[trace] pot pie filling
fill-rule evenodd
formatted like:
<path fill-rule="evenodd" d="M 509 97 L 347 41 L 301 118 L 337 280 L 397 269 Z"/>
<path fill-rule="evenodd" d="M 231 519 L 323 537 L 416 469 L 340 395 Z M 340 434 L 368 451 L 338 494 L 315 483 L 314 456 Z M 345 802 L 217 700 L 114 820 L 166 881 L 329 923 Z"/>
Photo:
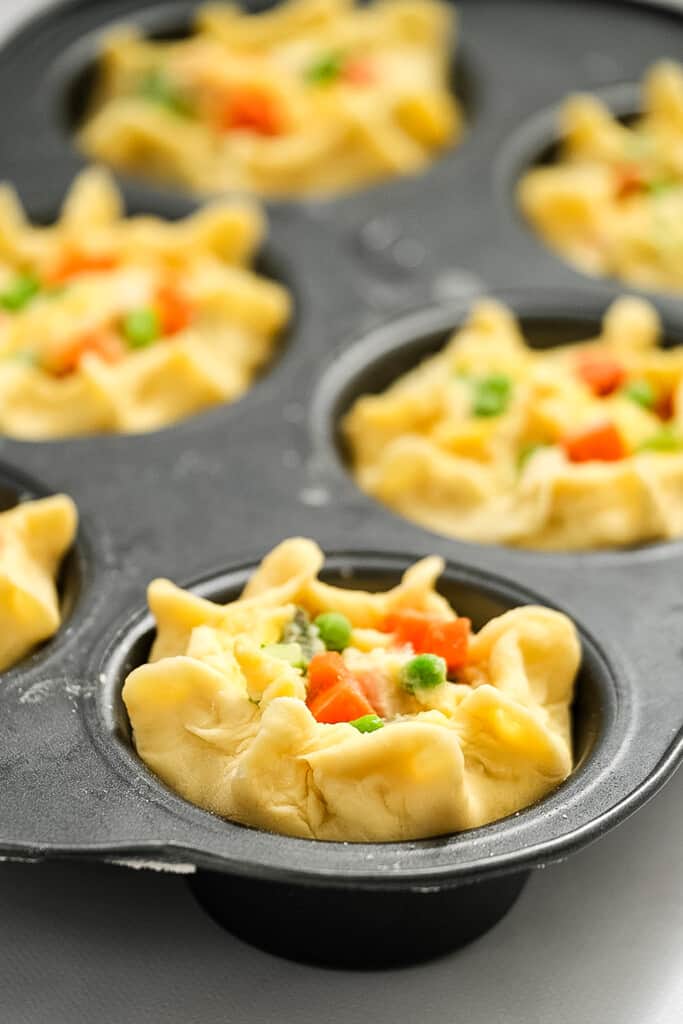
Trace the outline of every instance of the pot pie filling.
<path fill-rule="evenodd" d="M 104 432 L 142 432 L 160 428 L 208 407 L 240 397 L 272 353 L 276 337 L 290 317 L 290 297 L 282 286 L 259 276 L 249 268 L 265 228 L 258 210 L 246 202 L 215 202 L 176 222 L 149 216 L 124 217 L 119 193 L 106 171 L 90 168 L 77 177 L 54 226 L 42 227 L 29 224 L 10 186 L 0 188 L 0 431 L 18 438 L 43 439 Z"/>
<path fill-rule="evenodd" d="M 178 42 L 147 40 L 133 28 L 122 27 L 112 32 L 101 54 L 99 80 L 89 114 L 78 138 L 87 155 L 116 167 L 203 192 L 233 189 L 285 196 L 342 191 L 394 175 L 419 171 L 446 145 L 456 142 L 461 130 L 460 109 L 448 86 L 455 16 L 449 6 L 434 0 L 383 0 L 359 7 L 349 0 L 289 0 L 266 12 L 251 15 L 230 4 L 208 4 L 198 9 L 194 34 Z"/>
<path fill-rule="evenodd" d="M 570 706 L 581 650 L 574 625 L 564 614 L 540 606 L 518 607 L 491 620 L 477 633 L 467 618 L 459 617 L 435 587 L 445 564 L 436 556 L 415 563 L 393 589 L 374 593 L 331 586 L 318 578 L 324 555 L 313 541 L 297 538 L 281 542 L 253 573 L 240 598 L 225 605 L 206 600 L 160 578 L 149 586 L 149 605 L 158 627 L 148 662 L 129 673 L 122 691 L 138 755 L 169 787 L 194 804 L 238 822 L 294 836 L 341 841 L 385 841 L 425 837 L 481 825 L 517 811 L 551 792 L 572 770 Z"/>
<path fill-rule="evenodd" d="M 623 296 L 606 311 L 600 335 L 586 341 L 540 350 L 529 347 L 511 311 L 489 299 L 474 304 L 468 321 L 455 332 L 442 350 L 399 378 L 381 394 L 359 397 L 342 423 L 356 480 L 362 489 L 404 516 L 435 531 L 464 540 L 550 550 L 575 550 L 623 546 L 683 536 L 683 348 L 659 348 L 661 329 L 657 312 L 647 301 Z"/>
<path fill-rule="evenodd" d="M 580 94 L 567 99 L 560 112 L 560 144 L 557 162 L 530 170 L 520 182 L 518 193 L 522 211 L 549 246 L 587 274 L 615 276 L 644 288 L 683 290 L 683 66 L 664 60 L 650 69 L 643 83 L 642 114 L 624 124 L 596 97 Z"/>
<path fill-rule="evenodd" d="M 38 644 L 55 634 L 61 623 L 60 605 L 56 582 L 63 557 L 72 545 L 77 527 L 77 511 L 72 499 L 60 493 L 47 498 L 23 502 L 0 514 L 0 671 L 10 668 Z"/>

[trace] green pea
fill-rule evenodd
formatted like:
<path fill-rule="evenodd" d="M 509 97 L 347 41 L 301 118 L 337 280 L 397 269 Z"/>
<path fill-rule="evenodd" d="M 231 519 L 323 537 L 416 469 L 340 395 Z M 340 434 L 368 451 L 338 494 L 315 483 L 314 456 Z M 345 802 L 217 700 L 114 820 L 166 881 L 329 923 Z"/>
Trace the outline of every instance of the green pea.
<path fill-rule="evenodd" d="M 352 626 L 347 617 L 340 613 L 332 611 L 320 614 L 314 621 L 319 633 L 320 638 L 328 650 L 341 652 L 348 646 L 351 640 Z"/>
<path fill-rule="evenodd" d="M 161 326 L 159 317 L 156 311 L 150 307 L 144 307 L 130 312 L 123 319 L 123 333 L 130 347 L 135 349 L 147 347 L 161 336 Z"/>
<path fill-rule="evenodd" d="M 662 196 L 679 187 L 680 182 L 673 179 L 655 179 L 648 182 L 647 189 L 650 194 L 656 197 Z"/>
<path fill-rule="evenodd" d="M 447 666 L 444 658 L 433 654 L 426 653 L 418 655 L 404 664 L 400 673 L 400 681 L 404 689 L 411 693 L 418 689 L 429 689 L 438 686 L 447 679 Z"/>
<path fill-rule="evenodd" d="M 189 116 L 193 115 L 193 108 L 189 100 L 182 91 L 168 76 L 162 69 L 152 69 L 144 75 L 139 84 L 137 91 L 138 95 L 149 102 L 163 107 L 170 112 L 180 116 Z"/>
<path fill-rule="evenodd" d="M 502 414 L 508 407 L 512 394 L 512 382 L 508 376 L 501 374 L 493 374 L 480 378 L 475 382 L 472 409 L 474 415 L 480 417 L 496 416 Z"/>
<path fill-rule="evenodd" d="M 24 308 L 40 290 L 40 281 L 34 274 L 22 274 L 16 276 L 6 289 L 0 293 L 0 306 L 9 311 L 16 312 Z"/>
<path fill-rule="evenodd" d="M 315 61 L 305 70 L 304 75 L 305 80 L 311 84 L 328 84 L 337 80 L 342 72 L 343 59 L 341 54 L 337 53 L 328 53 Z"/>
<path fill-rule="evenodd" d="M 650 382 L 645 379 L 637 379 L 632 381 L 623 388 L 623 394 L 632 401 L 640 405 L 645 408 L 650 409 L 654 407 L 657 397 L 655 390 Z"/>
<path fill-rule="evenodd" d="M 683 446 L 683 438 L 676 432 L 669 427 L 664 427 L 641 444 L 637 450 L 642 451 L 667 452 L 682 450 Z"/>
<path fill-rule="evenodd" d="M 348 723 L 362 733 L 370 733 L 378 730 L 384 727 L 384 723 L 380 717 L 375 714 L 368 714 Z"/>

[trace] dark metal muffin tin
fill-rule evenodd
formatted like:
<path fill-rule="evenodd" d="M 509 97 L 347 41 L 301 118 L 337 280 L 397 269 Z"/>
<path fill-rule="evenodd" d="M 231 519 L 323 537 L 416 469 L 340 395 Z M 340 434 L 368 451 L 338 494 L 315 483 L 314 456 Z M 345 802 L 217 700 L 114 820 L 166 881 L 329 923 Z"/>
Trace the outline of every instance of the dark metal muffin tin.
<path fill-rule="evenodd" d="M 460 80 L 469 125 L 462 143 L 420 176 L 388 182 L 336 200 L 268 204 L 270 232 L 262 264 L 293 289 L 297 311 L 279 356 L 244 399 L 146 436 L 108 436 L 40 443 L 1 441 L 0 488 L 5 499 L 62 490 L 74 496 L 83 519 L 78 541 L 63 573 L 67 618 L 57 637 L 4 675 L 0 686 L 0 855 L 22 858 L 68 857 L 150 861 L 189 871 L 198 897 L 213 915 L 249 941 L 288 956 L 325 963 L 373 966 L 421 960 L 467 941 L 491 926 L 513 903 L 530 869 L 561 859 L 620 822 L 655 792 L 675 770 L 682 754 L 683 545 L 676 543 L 594 554 L 542 554 L 460 542 L 433 535 L 382 508 L 358 490 L 344 467 L 337 417 L 361 391 L 379 389 L 441 343 L 482 291 L 509 301 L 539 344 L 563 342 L 596 330 L 602 311 L 625 286 L 584 278 L 547 251 L 522 223 L 512 199 L 516 176 L 554 142 L 547 111 L 575 89 L 620 89 L 635 104 L 637 83 L 653 59 L 683 54 L 681 17 L 653 7 L 613 3 L 460 1 Z M 585 655 L 574 712 L 577 767 L 565 785 L 533 807 L 482 829 L 421 841 L 372 845 L 320 843 L 269 834 L 215 818 L 169 792 L 135 756 L 119 694 L 127 670 L 147 656 L 152 625 L 145 611 L 145 584 L 156 575 L 197 580 L 197 591 L 222 600 L 237 593 L 252 565 L 279 540 L 293 534 L 313 536 L 330 553 L 327 577 L 379 588 L 391 584 L 414 557 L 437 551 L 449 561 L 442 590 L 478 624 L 501 610 L 531 600 L 564 608 L 580 625 Z M 151 5 L 139 12 L 137 0 L 104 0 L 61 6 L 33 20 L 3 47 L 0 63 L 0 176 L 14 181 L 34 218 L 49 221 L 83 160 L 73 147 L 69 128 L 82 109 L 100 29 L 126 16 L 161 34 L 181 31 L 194 4 Z M 130 211 L 179 216 L 194 207 L 191 198 L 125 177 L 121 179 Z M 671 343 L 683 340 L 681 298 L 656 296 Z"/>

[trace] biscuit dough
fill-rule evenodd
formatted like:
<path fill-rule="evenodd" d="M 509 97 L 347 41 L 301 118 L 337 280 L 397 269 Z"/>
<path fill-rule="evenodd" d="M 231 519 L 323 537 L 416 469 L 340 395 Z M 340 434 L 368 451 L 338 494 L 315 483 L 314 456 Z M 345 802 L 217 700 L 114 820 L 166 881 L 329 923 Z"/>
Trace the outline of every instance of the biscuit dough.
<path fill-rule="evenodd" d="M 226 818 L 279 833 L 322 840 L 379 842 L 431 836 L 480 825 L 520 810 L 553 790 L 571 771 L 570 707 L 581 650 L 574 626 L 564 614 L 541 607 L 519 607 L 491 620 L 470 640 L 467 664 L 457 678 L 417 695 L 405 692 L 397 681 L 401 666 L 414 652 L 380 628 L 388 613 L 407 608 L 453 621 L 455 613 L 434 587 L 444 565 L 438 557 L 428 557 L 410 567 L 397 587 L 379 594 L 333 587 L 317 579 L 324 557 L 314 541 L 290 538 L 266 556 L 239 599 L 223 606 L 196 596 L 163 579 L 152 582 L 148 600 L 158 628 L 149 661 L 129 674 L 122 691 L 139 756 L 167 785 L 189 801 Z M 268 653 L 298 609 L 313 617 L 331 609 L 346 615 L 353 626 L 350 645 L 342 655 L 347 668 L 372 679 L 376 706 L 382 705 L 384 727 L 364 734 L 347 722 L 319 723 L 308 708 L 306 672 Z"/>
<path fill-rule="evenodd" d="M 683 348 L 659 348 L 660 326 L 655 308 L 640 299 L 625 297 L 616 301 L 605 314 L 601 335 L 588 341 L 547 349 L 530 348 L 511 312 L 489 299 L 475 304 L 468 319 L 441 351 L 398 379 L 384 393 L 360 397 L 342 422 L 355 477 L 362 489 L 399 513 L 439 533 L 465 540 L 551 550 L 579 550 L 622 546 L 683 536 Z M 608 425 L 619 446 L 618 451 L 576 461 L 568 442 L 576 432 L 595 430 Z M 615 386 L 591 380 L 591 373 L 612 366 Z"/>
<path fill-rule="evenodd" d="M 0 670 L 6 669 L 21 659 L 37 644 L 52 636 L 60 626 L 61 618 L 56 580 L 62 558 L 72 544 L 77 526 L 77 512 L 73 501 L 65 495 L 56 495 L 48 498 L 24 502 L 0 515 Z"/>
<path fill-rule="evenodd" d="M 106 432 L 144 432 L 158 429 L 204 409 L 240 397 L 272 353 L 277 336 L 290 317 L 290 297 L 284 288 L 249 269 L 265 228 L 260 212 L 249 202 L 214 202 L 179 220 L 169 222 L 153 216 L 124 216 L 119 193 L 108 173 L 96 168 L 83 171 L 73 184 L 56 224 L 47 228 L 29 225 L 11 187 L 0 187 L 0 432 L 23 439 L 45 439 Z"/>
<path fill-rule="evenodd" d="M 642 111 L 636 119 L 621 121 L 596 97 L 580 94 L 567 99 L 560 112 L 560 150 L 557 162 L 532 168 L 521 180 L 517 194 L 523 212 L 547 244 L 580 270 L 588 274 L 615 277 L 647 289 L 683 291 L 683 66 L 664 60 L 650 69 L 643 83 Z"/>
<path fill-rule="evenodd" d="M 343 192 L 381 179 L 422 170 L 444 147 L 458 141 L 462 126 L 461 111 L 449 87 L 455 21 L 451 5 L 433 0 L 381 0 L 357 6 L 352 0 L 288 0 L 265 12 L 248 14 L 233 4 L 208 4 L 198 9 L 194 34 L 175 43 L 147 40 L 134 29 L 121 27 L 106 40 L 101 58 L 100 77 L 89 115 L 79 134 L 80 145 L 89 156 L 112 166 L 203 193 L 236 190 L 283 197 Z"/>

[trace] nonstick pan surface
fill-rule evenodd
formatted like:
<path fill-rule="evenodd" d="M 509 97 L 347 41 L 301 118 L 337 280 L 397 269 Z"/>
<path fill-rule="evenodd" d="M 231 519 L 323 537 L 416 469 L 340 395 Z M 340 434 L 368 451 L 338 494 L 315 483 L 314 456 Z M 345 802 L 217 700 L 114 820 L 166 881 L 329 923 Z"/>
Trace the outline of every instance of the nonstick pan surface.
<path fill-rule="evenodd" d="M 16 857 L 135 858 L 196 865 L 195 892 L 212 914 L 251 941 L 292 956 L 341 965 L 350 955 L 339 937 L 354 934 L 363 963 L 399 963 L 431 956 L 485 931 L 511 904 L 531 868 L 557 860 L 597 838 L 640 806 L 674 772 L 683 752 L 683 544 L 673 543 L 604 553 L 544 554 L 452 541 L 400 519 L 361 493 L 348 473 L 338 431 L 338 419 L 360 393 L 379 389 L 442 343 L 481 293 L 508 301 L 539 345 L 590 336 L 609 302 L 627 289 L 615 282 L 584 277 L 549 252 L 524 224 L 513 201 L 515 181 L 554 141 L 552 111 L 570 91 L 598 91 L 624 116 L 637 110 L 637 83 L 654 59 L 683 56 L 683 21 L 674 12 L 621 3 L 461 0 L 456 82 L 469 122 L 462 142 L 419 176 L 384 183 L 335 200 L 266 203 L 271 232 L 261 257 L 263 269 L 293 290 L 296 313 L 276 358 L 244 398 L 150 435 L 93 437 L 51 442 L 0 441 L 0 489 L 4 506 L 21 497 L 65 490 L 76 500 L 83 520 L 79 538 L 62 574 L 65 625 L 49 643 L 4 675 L 0 687 L 0 854 Z M 556 794 L 510 818 L 467 833 L 415 842 L 370 845 L 321 843 L 268 834 L 215 818 L 169 792 L 136 758 L 119 696 L 125 672 L 145 658 L 152 637 L 144 590 L 154 575 L 168 576 L 216 599 L 233 597 L 260 556 L 289 534 L 313 536 L 329 554 L 327 575 L 381 589 L 415 557 L 436 552 L 448 560 L 442 590 L 476 622 L 529 599 L 560 607 L 580 626 L 585 655 L 575 710 L 576 770 Z M 84 161 L 72 143 L 102 29 L 124 18 L 162 35 L 182 32 L 196 4 L 139 5 L 128 0 L 58 6 L 29 23 L 4 45 L 0 57 L 0 177 L 14 181 L 33 218 L 48 222 Z M 128 211 L 181 217 L 197 204 L 190 196 L 121 176 Z M 669 343 L 683 341 L 682 298 L 656 294 Z M 412 925 L 408 940 L 394 942 L 401 920 Z"/>

